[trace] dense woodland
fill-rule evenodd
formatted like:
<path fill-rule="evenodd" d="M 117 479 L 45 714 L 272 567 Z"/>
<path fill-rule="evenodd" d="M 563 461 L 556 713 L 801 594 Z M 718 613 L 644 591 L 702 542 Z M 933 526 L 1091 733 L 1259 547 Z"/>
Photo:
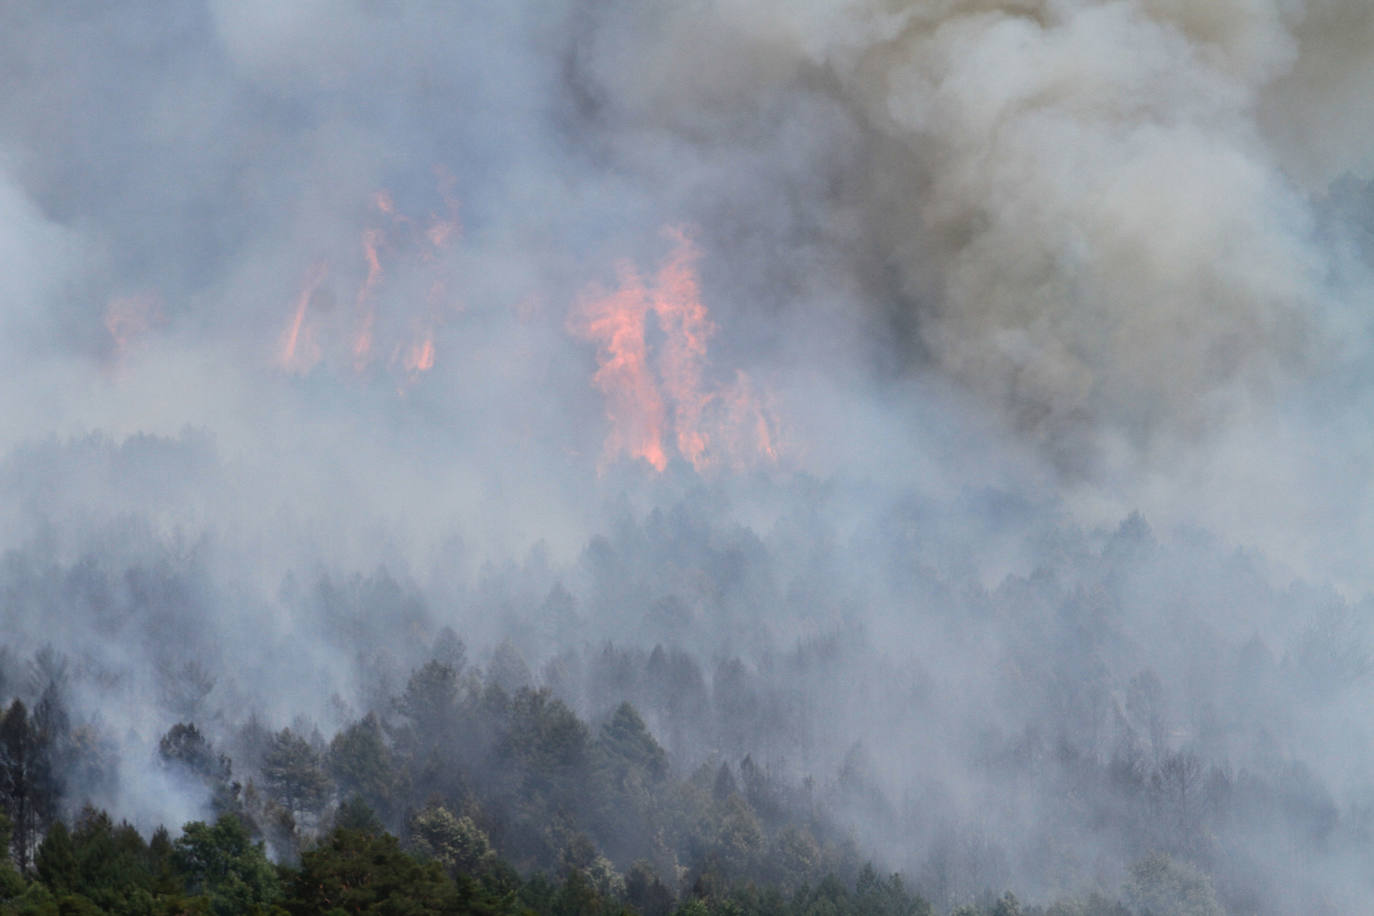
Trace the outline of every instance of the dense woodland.
<path fill-rule="evenodd" d="M 546 689 L 519 688 L 512 693 L 463 669 L 461 644 L 449 639 L 447 661 L 432 660 L 414 672 L 387 721 L 372 713 L 325 741 L 317 732 L 269 731 L 250 719 L 234 739 L 252 777 L 240 782 L 233 763 L 191 723 L 177 723 L 159 741 L 155 766 L 209 794 L 216 818 L 184 824 L 175 837 L 161 825 L 146 839 L 135 827 L 89 805 L 70 818 L 62 818 L 69 770 L 100 766 L 97 750 L 81 745 L 89 737 L 71 729 L 60 698 L 62 669 L 49 652 L 30 669 L 51 676 L 34 711 L 15 698 L 0 725 L 0 786 L 7 815 L 0 822 L 11 856 L 0 870 L 0 912 L 9 914 L 306 913 L 794 914 L 930 914 L 936 911 L 900 874 L 881 875 L 816 805 L 808 786 L 787 786 L 746 758 L 675 777 L 664 752 L 632 705 L 624 703 L 593 729 Z M 959 916 L 1047 913 L 1069 916 L 1221 912 L 1208 879 L 1195 869 L 1158 854 L 1137 864 L 1122 892 L 1129 905 L 1095 894 L 1042 907 L 1022 907 L 1011 892 L 956 907 Z"/>
<path fill-rule="evenodd" d="M 1374 1 L 1361 0 L 706 0 L 692 3 L 80 2 L 0 0 L 0 817 L 0 913 L 769 913 L 1333 916 L 1374 910 L 1374 90 Z"/>
<path fill-rule="evenodd" d="M 132 516 L 115 516 L 77 540 L 58 533 L 3 554 L 0 585 L 8 629 L 0 660 L 4 716 L 0 784 L 11 837 L 7 907 L 42 907 L 73 893 L 101 902 L 111 872 L 54 871 L 56 858 L 82 860 L 86 841 L 129 847 L 128 893 L 210 897 L 186 846 L 217 835 L 262 866 L 262 901 L 303 912 L 304 876 L 359 843 L 390 843 L 387 862 L 433 876 L 435 893 L 539 912 L 622 907 L 642 912 L 874 911 L 873 894 L 900 911 L 1150 912 L 1341 913 L 1374 871 L 1374 821 L 1365 748 L 1371 669 L 1368 605 L 1273 572 L 1263 560 L 1193 530 L 1158 535 L 1137 515 L 1104 532 L 1077 529 L 1050 506 L 987 491 L 889 504 L 844 531 L 831 508 L 856 500 L 804 482 L 766 529 L 734 523 L 709 492 L 637 517 L 627 512 L 568 563 L 537 547 L 519 561 L 471 563 L 455 544 L 436 574 L 346 573 L 298 562 L 264 585 L 225 539 L 177 540 Z M 58 447 L 43 466 L 83 460 L 175 465 L 198 455 L 194 442 L 145 440 Z M 1011 570 L 989 577 L 985 562 L 1001 555 Z"/>

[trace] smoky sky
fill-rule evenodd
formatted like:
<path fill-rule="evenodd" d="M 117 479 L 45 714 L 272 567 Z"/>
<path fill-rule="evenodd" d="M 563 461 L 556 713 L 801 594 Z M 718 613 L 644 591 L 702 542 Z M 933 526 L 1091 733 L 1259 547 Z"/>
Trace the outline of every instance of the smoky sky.
<path fill-rule="evenodd" d="M 391 490 L 383 505 L 470 510 L 498 553 L 546 536 L 574 545 L 606 492 L 653 477 L 631 455 L 606 465 L 607 403 L 594 386 L 596 343 L 568 332 L 568 315 L 590 291 L 614 289 L 625 265 L 649 278 L 672 256 L 672 232 L 687 232 L 699 251 L 700 298 L 716 329 L 701 365 L 703 391 L 733 392 L 740 372 L 766 408 L 779 449 L 771 473 L 850 473 L 938 487 L 979 482 L 1058 489 L 1094 522 L 1139 508 L 1167 524 L 1199 522 L 1341 579 L 1357 577 L 1355 551 L 1334 557 L 1328 543 L 1360 543 L 1370 530 L 1356 499 L 1367 463 L 1368 130 L 1369 15 L 1359 3 L 1140 2 L 714 3 L 688 7 L 599 3 L 486 6 L 347 4 L 18 5 L 6 12 L 0 134 L 7 447 L 50 435 L 208 432 L 246 467 L 261 513 L 287 499 L 312 515 L 332 493 Z M 302 295 L 310 364 L 283 367 L 279 352 Z M 365 297 L 374 341 L 365 361 L 348 355 Z M 442 249 L 423 240 L 440 223 L 452 230 Z M 430 337 L 432 367 L 414 370 Z M 645 347 L 663 349 L 651 319 Z M 1256 507 L 1257 489 L 1283 495 Z"/>
<path fill-rule="evenodd" d="M 164 607 L 185 646 L 213 646 L 222 695 L 284 722 L 298 707 L 325 720 L 364 708 L 356 662 L 313 616 L 363 576 L 397 590 L 482 648 L 512 638 L 536 667 L 589 640 L 677 637 L 705 659 L 742 651 L 765 681 L 768 659 L 839 627 L 834 680 L 798 686 L 819 708 L 804 745 L 825 766 L 854 752 L 889 790 L 943 779 L 950 818 L 968 816 L 985 784 L 952 774 L 979 734 L 1018 729 L 1017 678 L 1035 656 L 1062 661 L 1065 682 L 1097 678 L 1081 634 L 1046 609 L 1058 601 L 1122 620 L 1098 634 L 1123 682 L 1154 665 L 1179 721 L 1218 708 L 1217 754 L 1248 755 L 1249 742 L 1332 750 L 1316 770 L 1342 802 L 1362 796 L 1361 729 L 1341 725 L 1365 696 L 1345 692 L 1306 717 L 1285 693 L 1275 722 L 1175 638 L 1180 631 L 1273 669 L 1360 630 L 1367 608 L 1374 383 L 1368 308 L 1374 286 L 1374 11 L 1361 0 L 737 0 L 659 5 L 602 0 L 487 4 L 344 2 L 20 3 L 0 11 L 0 532 L 17 652 L 54 640 L 77 656 L 95 637 L 51 609 L 107 576 L 113 608 Z M 153 681 L 133 677 L 116 728 L 152 740 L 167 724 Z M 131 636 L 93 648 L 100 673 L 182 661 Z M 853 672 L 901 670 L 911 729 L 883 724 L 882 679 Z M 1006 802 L 1016 831 L 1041 818 L 1049 803 L 1034 792 Z M 935 753 L 915 736 L 928 713 L 951 744 Z M 132 779 L 133 810 L 159 793 Z M 141 582 L 166 579 L 178 587 L 150 598 Z M 930 752 L 914 776 L 902 762 Z"/>

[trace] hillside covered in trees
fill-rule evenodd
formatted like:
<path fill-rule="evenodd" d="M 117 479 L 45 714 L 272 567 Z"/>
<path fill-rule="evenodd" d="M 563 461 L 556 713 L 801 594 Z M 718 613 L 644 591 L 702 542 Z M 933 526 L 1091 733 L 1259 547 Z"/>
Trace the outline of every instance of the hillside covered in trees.
<path fill-rule="evenodd" d="M 137 828 L 88 805 L 66 818 L 64 766 L 88 766 L 66 725 L 54 679 L 34 715 L 16 698 L 0 723 L 0 784 L 9 816 L 0 816 L 0 830 L 12 857 L 0 866 L 0 912 L 18 914 L 332 913 L 615 914 L 858 914 L 926 916 L 937 911 L 898 874 L 881 875 L 817 805 L 810 786 L 787 786 L 747 758 L 675 777 L 663 751 L 631 704 L 623 702 L 595 732 L 545 689 L 518 688 L 514 695 L 434 659 L 412 675 L 389 726 L 371 713 L 329 740 L 245 722 L 234 741 L 256 774 L 246 784 L 234 778 L 234 764 L 191 724 L 176 724 L 159 742 L 156 764 L 171 778 L 208 791 L 215 820 L 188 822 L 174 836 L 161 825 L 146 839 Z M 1154 913 L 1221 913 L 1208 877 L 1158 853 L 1134 865 L 1121 892 L 1133 908 L 1099 893 L 1057 901 L 1048 907 L 1022 907 L 1012 893 L 984 892 L 950 911 L 961 916 L 1125 916 Z M 450 659 L 461 665 L 461 642 L 445 640 Z"/>
<path fill-rule="evenodd" d="M 1374 911 L 1374 6 L 1369 0 L 536 0 L 493 3 L 0 1 L 0 557 L 0 911 L 7 913 L 503 913 L 1323 916 Z"/>
<path fill-rule="evenodd" d="M 1348 716 L 1371 686 L 1363 612 L 1327 589 L 1270 586 L 1264 562 L 1187 531 L 1163 541 L 1136 515 L 1109 532 L 1079 532 L 1045 509 L 986 492 L 947 503 L 914 500 L 845 539 L 816 537 L 818 503 L 760 537 L 742 526 L 718 526 L 683 505 L 622 522 L 561 569 L 537 549 L 520 565 L 484 567 L 449 597 L 387 574 L 286 576 L 265 604 L 291 623 L 247 633 L 212 609 L 253 595 L 247 583 L 226 579 L 208 542 L 178 556 L 131 528 L 125 548 L 155 559 L 117 568 L 91 554 L 58 565 L 27 549 L 5 557 L 2 589 L 20 633 L 43 634 L 39 620 L 62 619 L 62 629 L 2 649 L 4 799 L 15 866 L 32 881 L 51 831 L 130 819 L 125 842 L 165 829 L 174 845 L 184 823 L 238 823 L 289 884 L 312 852 L 329 848 L 339 827 L 395 837 L 406 855 L 542 913 L 572 879 L 605 904 L 663 913 L 691 906 L 806 906 L 807 894 L 885 894 L 937 913 L 999 905 L 1002 893 L 1053 912 L 1165 912 L 1149 899 L 1192 900 L 1197 912 L 1340 912 L 1333 878 L 1374 852 L 1362 782 L 1317 753 L 1361 733 Z M 992 516 L 1033 570 L 986 587 L 959 557 L 988 531 L 967 521 Z M 446 621 L 471 621 L 477 650 Z M 127 645 L 147 646 L 130 668 Z"/>

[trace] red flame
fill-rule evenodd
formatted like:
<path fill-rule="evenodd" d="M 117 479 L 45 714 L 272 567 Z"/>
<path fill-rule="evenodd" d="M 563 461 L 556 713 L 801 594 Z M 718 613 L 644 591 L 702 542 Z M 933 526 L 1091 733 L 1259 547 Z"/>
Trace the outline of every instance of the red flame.
<path fill-rule="evenodd" d="M 702 371 L 707 349 L 707 340 L 717 331 L 701 301 L 696 269 L 699 251 L 681 230 L 673 229 L 668 232 L 676 244 L 675 250 L 658 274 L 653 299 L 653 307 L 666 339 L 658 357 L 664 387 L 673 404 L 677 446 L 680 453 L 699 469 L 704 465 L 708 439 L 702 428 L 702 416 L 710 397 L 702 393 Z"/>
<path fill-rule="evenodd" d="M 322 362 L 349 364 L 360 374 L 368 371 L 382 353 L 386 368 L 407 378 L 406 384 L 433 367 L 436 355 L 435 330 L 441 322 L 449 295 L 448 263 L 440 253 L 461 235 L 452 177 L 441 171 L 439 178 L 446 216 L 432 215 L 424 228 L 400 210 L 387 190 L 376 191 L 369 197 L 370 224 L 362 233 L 358 260 L 335 259 L 335 264 L 351 263 L 336 270 L 339 279 L 351 274 L 358 278 L 351 317 L 332 314 L 330 289 L 322 288 L 327 274 L 324 263 L 315 265 L 293 303 L 277 356 L 277 364 L 291 372 L 306 373 Z M 420 309 L 396 294 L 380 299 L 393 271 L 404 280 L 417 279 L 428 289 Z M 379 300 L 389 307 L 379 314 Z"/>
<path fill-rule="evenodd" d="M 407 352 L 403 361 L 403 365 L 406 371 L 413 374 L 428 371 L 433 367 L 435 355 L 434 341 L 432 335 L 427 335 L 419 342 L 412 345 Z"/>
<path fill-rule="evenodd" d="M 297 298 L 293 311 L 293 317 L 284 335 L 278 361 L 280 366 L 288 371 L 305 372 L 320 359 L 319 348 L 305 329 L 305 318 L 309 305 L 327 274 L 327 263 L 322 261 L 313 265 Z"/>
<path fill-rule="evenodd" d="M 113 346 L 113 362 L 120 363 L 127 356 L 134 344 L 161 316 L 156 298 L 148 294 L 137 294 L 109 300 L 105 310 L 104 324 Z"/>
<path fill-rule="evenodd" d="M 648 293 L 632 266 L 622 263 L 620 270 L 620 289 L 615 293 L 589 296 L 577 305 L 569 319 L 569 330 L 578 337 L 599 342 L 599 368 L 593 377 L 593 384 L 607 396 L 607 412 L 613 426 L 605 444 L 605 460 L 621 453 L 644 460 L 661 472 L 666 468 L 667 460 L 663 444 L 664 407 L 655 382 L 648 368 L 645 335 L 645 319 L 649 305 Z"/>
<path fill-rule="evenodd" d="M 761 456 L 770 462 L 777 462 L 776 432 L 772 412 L 765 405 L 764 399 L 756 392 L 749 376 L 743 370 L 737 370 L 735 383 L 721 393 L 720 398 L 725 413 L 723 429 L 735 434 L 727 440 L 725 450 L 731 465 L 740 470 L 752 464 L 755 456 Z"/>
<path fill-rule="evenodd" d="M 437 249 L 446 247 L 451 238 L 457 235 L 458 229 L 457 223 L 453 221 L 434 218 L 426 232 L 426 236 L 433 247 Z"/>
<path fill-rule="evenodd" d="M 679 454 L 699 472 L 723 463 L 741 469 L 760 460 L 775 461 L 777 456 L 772 417 L 745 373 L 737 372 L 734 385 L 710 391 L 704 384 L 708 341 L 718 330 L 701 300 L 697 266 L 701 253 L 682 229 L 670 229 L 665 233 L 674 243 L 674 250 L 658 271 L 652 288 L 647 288 L 631 265 L 621 265 L 619 289 L 612 293 L 597 292 L 584 297 L 574 308 L 568 320 L 568 331 L 581 338 L 598 342 L 598 369 L 592 383 L 605 394 L 611 428 L 605 444 L 603 462 L 621 454 L 644 460 L 661 472 L 668 465 L 664 439 L 671 438 Z M 652 310 L 664 339 L 651 355 L 646 334 L 647 316 Z M 672 404 L 671 427 L 665 409 L 665 400 Z"/>
<path fill-rule="evenodd" d="M 354 337 L 353 350 L 355 370 L 363 371 L 370 360 L 373 338 L 373 328 L 375 321 L 375 313 L 372 303 L 372 295 L 383 273 L 378 252 L 381 236 L 380 230 L 370 229 L 364 233 L 363 242 L 364 257 L 367 264 L 367 275 L 357 293 L 355 309 L 359 316 L 359 325 Z M 378 203 L 378 208 L 389 213 Z"/>

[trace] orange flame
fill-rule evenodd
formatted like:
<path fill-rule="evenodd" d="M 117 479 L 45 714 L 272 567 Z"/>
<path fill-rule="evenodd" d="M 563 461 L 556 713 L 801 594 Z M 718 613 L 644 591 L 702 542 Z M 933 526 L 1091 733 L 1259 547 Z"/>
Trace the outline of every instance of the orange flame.
<path fill-rule="evenodd" d="M 157 302 L 153 296 L 144 293 L 112 299 L 108 302 L 104 316 L 104 325 L 111 339 L 114 349 L 113 358 L 116 363 L 121 362 L 131 349 L 136 339 L 146 333 L 154 322 L 160 317 Z"/>
<path fill-rule="evenodd" d="M 448 261 L 441 256 L 444 249 L 463 234 L 457 218 L 457 201 L 452 192 L 455 179 L 438 170 L 444 216 L 433 215 L 423 224 L 400 211 L 388 190 L 377 190 L 367 198 L 367 218 L 357 253 L 338 269 L 338 282 L 357 276 L 352 312 L 334 315 L 329 287 L 321 288 L 327 273 L 325 263 L 314 265 L 293 304 L 276 356 L 277 364 L 290 371 L 306 373 L 322 361 L 348 364 L 361 374 L 381 359 L 389 371 L 406 376 L 407 383 L 434 366 L 436 355 L 435 334 L 451 297 Z M 398 298 L 400 291 L 424 288 L 421 308 Z M 397 296 L 381 297 L 391 284 L 393 271 L 399 280 Z M 389 308 L 378 310 L 383 301 Z"/>
<path fill-rule="evenodd" d="M 403 361 L 403 365 L 406 371 L 413 374 L 430 370 L 434 366 L 435 350 L 432 334 L 427 334 L 422 341 L 412 345 L 407 352 Z"/>
<path fill-rule="evenodd" d="M 775 424 L 769 411 L 755 392 L 749 376 L 743 370 L 737 370 L 735 384 L 720 395 L 725 411 L 724 429 L 737 433 L 728 450 L 731 462 L 736 468 L 741 469 L 751 463 L 751 456 L 756 455 L 762 456 L 770 462 L 777 462 Z"/>
<path fill-rule="evenodd" d="M 433 247 L 437 249 L 445 247 L 451 238 L 457 235 L 458 227 L 455 221 L 434 218 L 426 232 L 426 236 Z"/>
<path fill-rule="evenodd" d="M 656 274 L 650 290 L 630 265 L 621 265 L 619 291 L 586 296 L 572 310 L 567 329 L 580 338 L 598 341 L 598 368 L 592 383 L 606 395 L 610 427 L 602 463 L 618 454 L 644 459 L 661 472 L 667 466 L 665 394 L 672 407 L 671 437 L 678 453 L 700 473 L 723 462 L 741 469 L 761 459 L 772 462 L 777 459 L 773 419 L 745 373 L 737 372 L 733 386 L 709 391 L 704 383 L 708 341 L 718 330 L 701 300 L 697 266 L 701 253 L 683 230 L 671 229 L 665 233 L 674 243 L 674 250 Z M 664 337 L 651 362 L 645 324 L 651 310 Z"/>
<path fill-rule="evenodd" d="M 567 322 L 570 332 L 584 339 L 597 341 L 599 366 L 592 383 L 607 397 L 607 412 L 613 426 L 605 444 L 603 462 L 622 452 L 633 459 L 643 459 L 660 472 L 666 468 L 667 458 L 663 444 L 664 406 L 647 362 L 645 320 L 649 305 L 648 292 L 632 267 L 623 263 L 620 268 L 620 289 L 614 293 L 586 297 L 575 307 Z"/>
<path fill-rule="evenodd" d="M 288 370 L 302 372 L 308 370 L 319 358 L 318 348 L 307 332 L 302 339 L 307 311 L 311 301 L 327 274 L 327 263 L 318 261 L 310 270 L 305 283 L 297 298 L 293 311 L 293 317 L 284 334 L 278 361 L 281 367 Z"/>
<path fill-rule="evenodd" d="M 661 351 L 659 362 L 665 388 L 673 404 L 677 446 L 680 453 L 699 470 L 704 466 L 708 440 L 702 428 L 702 415 L 710 398 L 701 391 L 702 370 L 708 341 L 716 329 L 701 301 L 696 269 L 699 251 L 681 229 L 671 229 L 668 234 L 676 243 L 676 248 L 666 264 L 659 271 L 653 299 L 653 307 L 666 339 Z"/>
<path fill-rule="evenodd" d="M 371 302 L 372 294 L 380 280 L 382 271 L 378 250 L 381 238 L 380 230 L 370 229 L 364 233 L 363 242 L 364 256 L 368 266 L 367 275 L 357 294 L 355 308 L 359 316 L 359 327 L 354 338 L 353 349 L 355 370 L 362 371 L 370 360 L 373 338 L 373 326 L 375 322 L 375 313 Z M 389 198 L 385 198 L 384 192 L 378 192 L 378 196 L 386 199 L 389 206 Z"/>

